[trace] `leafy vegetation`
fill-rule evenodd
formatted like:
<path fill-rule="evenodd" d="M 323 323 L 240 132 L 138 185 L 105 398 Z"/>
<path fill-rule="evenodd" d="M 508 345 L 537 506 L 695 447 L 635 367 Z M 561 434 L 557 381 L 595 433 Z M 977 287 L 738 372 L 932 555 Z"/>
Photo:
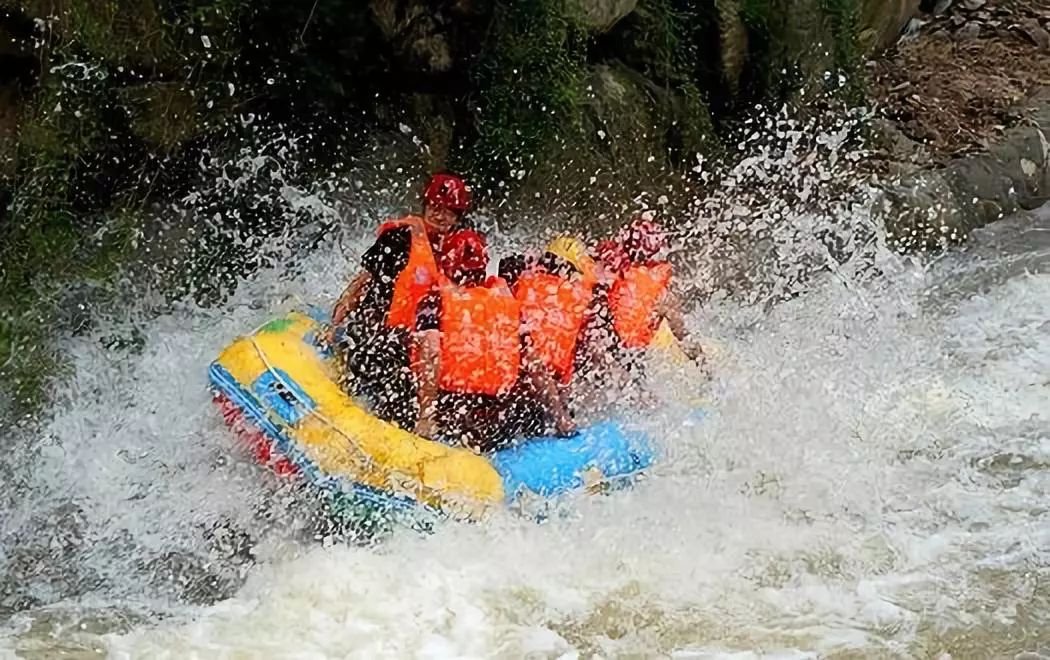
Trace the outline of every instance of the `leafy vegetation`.
<path fill-rule="evenodd" d="M 537 0 L 533 2 L 496 2 L 489 37 L 483 47 L 474 70 L 476 89 L 471 101 L 476 107 L 474 121 L 477 138 L 466 165 L 489 184 L 507 176 L 510 172 L 530 168 L 560 136 L 578 128 L 578 108 L 581 100 L 587 36 L 565 0 Z"/>
<path fill-rule="evenodd" d="M 279 188 L 260 167 L 257 183 L 195 196 L 203 163 L 234 159 L 280 132 L 294 133 L 297 178 L 308 179 L 312 168 L 341 168 L 358 156 L 369 135 L 408 124 L 433 145 L 433 166 L 463 169 L 489 189 L 505 184 L 508 190 L 540 163 L 595 152 L 617 167 L 655 155 L 659 163 L 682 167 L 696 152 L 717 153 L 722 126 L 755 101 L 780 97 L 802 79 L 808 44 L 798 43 L 798 23 L 812 16 L 833 33 L 834 62 L 844 68 L 856 65 L 857 0 L 641 0 L 606 32 L 587 25 L 580 0 L 496 0 L 458 3 L 247 0 L 23 0 L 17 10 L 0 8 L 0 34 L 11 34 L 19 52 L 0 51 L 0 369 L 0 378 L 17 383 L 18 397 L 32 399 L 56 361 L 44 342 L 62 321 L 63 285 L 70 281 L 105 286 L 132 254 L 151 205 L 194 196 L 182 211 L 213 219 L 197 236 L 179 276 L 206 300 L 267 260 L 258 254 L 266 237 L 302 220 L 280 207 Z M 17 131 L 4 128 L 13 116 Z"/>

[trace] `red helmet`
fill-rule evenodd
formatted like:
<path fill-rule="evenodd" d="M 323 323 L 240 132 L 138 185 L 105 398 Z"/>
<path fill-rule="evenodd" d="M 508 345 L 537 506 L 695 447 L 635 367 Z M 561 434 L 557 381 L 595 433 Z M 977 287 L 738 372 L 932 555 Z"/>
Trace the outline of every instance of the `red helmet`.
<path fill-rule="evenodd" d="M 462 229 L 448 234 L 442 242 L 440 250 L 439 263 L 444 273 L 449 277 L 454 278 L 458 275 L 473 272 L 484 272 L 488 265 L 488 256 L 486 242 L 483 236 L 476 231 L 468 229 Z"/>
<path fill-rule="evenodd" d="M 665 231 L 661 225 L 653 221 L 640 216 L 635 218 L 632 222 L 621 230 L 618 237 L 620 244 L 633 261 L 645 261 L 653 259 L 658 253 L 666 248 L 668 244 Z"/>
<path fill-rule="evenodd" d="M 449 209 L 459 212 L 465 212 L 471 205 L 471 194 L 469 189 L 460 177 L 450 174 L 437 174 L 432 177 L 426 187 L 423 197 L 426 204 Z"/>
<path fill-rule="evenodd" d="M 598 243 L 595 247 L 595 254 L 597 258 L 607 270 L 615 274 L 622 272 L 630 264 L 630 259 L 627 253 L 621 244 L 615 240 L 607 239 Z"/>

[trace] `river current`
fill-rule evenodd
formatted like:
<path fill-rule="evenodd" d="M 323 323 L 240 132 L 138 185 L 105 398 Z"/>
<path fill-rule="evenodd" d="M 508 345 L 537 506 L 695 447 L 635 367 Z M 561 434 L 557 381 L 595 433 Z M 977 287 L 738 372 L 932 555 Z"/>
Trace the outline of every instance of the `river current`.
<path fill-rule="evenodd" d="M 540 525 L 506 514 L 476 525 L 447 523 L 428 536 L 405 530 L 371 546 L 329 539 L 299 496 L 236 452 L 205 387 L 206 366 L 231 338 L 284 311 L 334 298 L 366 243 L 364 236 L 324 244 L 301 256 L 295 269 L 259 270 L 222 306 L 152 304 L 148 296 L 99 320 L 88 333 L 59 339 L 73 369 L 56 387 L 52 409 L 30 438 L 17 440 L 1 461 L 0 657 L 232 658 L 949 657 L 1033 657 L 1050 651 L 1050 218 L 1046 213 L 1010 219 L 978 233 L 966 246 L 938 256 L 905 258 L 877 251 L 878 276 L 820 275 L 786 303 L 758 307 L 729 299 L 704 305 L 689 317 L 694 330 L 717 348 L 705 419 L 698 424 L 675 411 L 642 422 L 658 437 L 663 459 L 631 490 L 571 502 L 563 515 Z M 691 384 L 669 379 L 655 386 L 668 399 Z"/>

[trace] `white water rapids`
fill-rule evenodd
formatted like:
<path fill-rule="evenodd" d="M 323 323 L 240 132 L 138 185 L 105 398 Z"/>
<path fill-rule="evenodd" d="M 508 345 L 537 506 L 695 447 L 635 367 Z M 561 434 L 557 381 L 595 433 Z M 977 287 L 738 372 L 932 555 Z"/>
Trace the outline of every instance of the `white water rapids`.
<path fill-rule="evenodd" d="M 159 314 L 131 310 L 63 343 L 75 369 L 58 390 L 52 417 L 31 443 L 15 445 L 3 461 L 19 470 L 2 488 L 0 653 L 17 657 L 220 658 L 935 657 L 1004 657 L 1050 650 L 1050 224 L 1019 220 L 982 233 L 968 249 L 926 262 L 880 255 L 882 274 L 862 282 L 827 275 L 803 294 L 766 312 L 734 303 L 712 303 L 693 316 L 694 330 L 720 345 L 707 420 L 688 426 L 674 415 L 648 422 L 659 434 L 664 459 L 635 489 L 577 501 L 566 518 L 539 525 L 507 515 L 476 525 L 447 524 L 428 537 L 405 531 L 372 547 L 318 541 L 293 494 L 236 452 L 205 387 L 206 365 L 237 334 L 303 302 L 332 300 L 364 245 L 323 247 L 305 256 L 296 272 L 263 271 L 247 279 L 228 303 L 214 309 L 182 304 Z M 99 338 L 137 332 L 143 337 L 139 350 L 104 347 Z M 215 541 L 217 529 L 250 531 L 251 541 Z"/>

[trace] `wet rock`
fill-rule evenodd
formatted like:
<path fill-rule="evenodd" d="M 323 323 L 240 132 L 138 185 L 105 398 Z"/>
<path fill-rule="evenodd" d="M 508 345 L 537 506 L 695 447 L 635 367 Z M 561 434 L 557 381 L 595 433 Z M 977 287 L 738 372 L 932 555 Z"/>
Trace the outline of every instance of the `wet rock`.
<path fill-rule="evenodd" d="M 419 0 L 372 0 L 370 5 L 376 24 L 393 49 L 398 58 L 407 69 L 432 73 L 450 71 L 453 64 L 452 50 L 449 42 L 448 27 L 444 22 L 441 15 L 434 12 L 428 4 Z"/>
<path fill-rule="evenodd" d="M 1037 46 L 1042 50 L 1050 50 L 1050 32 L 1043 28 L 1037 20 L 1033 18 L 1025 19 L 1020 25 L 1019 29 Z"/>
<path fill-rule="evenodd" d="M 904 132 L 899 129 L 895 123 L 884 119 L 877 119 L 872 122 L 873 135 L 875 142 L 880 149 L 890 155 L 892 162 L 913 165 L 923 165 L 930 163 L 930 156 L 927 150 L 918 142 L 908 137 Z"/>
<path fill-rule="evenodd" d="M 986 0 L 963 0 L 962 5 L 966 10 L 971 11 L 975 11 L 980 9 L 986 5 Z"/>
<path fill-rule="evenodd" d="M 934 7 L 932 13 L 936 16 L 946 13 L 948 9 L 952 6 L 954 0 L 939 0 Z"/>
<path fill-rule="evenodd" d="M 736 0 L 720 0 L 715 4 L 718 13 L 719 35 L 722 47 L 721 54 L 722 71 L 731 91 L 734 95 L 738 92 L 740 79 L 747 61 L 749 47 L 748 32 L 742 18 L 742 14 Z"/>
<path fill-rule="evenodd" d="M 637 0 L 573 0 L 586 27 L 599 32 L 605 32 L 612 28 L 615 24 L 634 10 L 637 5 Z"/>
<path fill-rule="evenodd" d="M 952 34 L 948 31 L 943 29 L 939 29 L 931 34 L 930 38 L 937 41 L 945 42 L 949 42 L 952 38 Z"/>
<path fill-rule="evenodd" d="M 894 43 L 911 20 L 918 12 L 921 4 L 920 0 L 867 0 L 859 4 L 859 17 L 858 43 L 861 49 L 868 52 L 887 47 Z"/>
<path fill-rule="evenodd" d="M 981 24 L 972 21 L 965 24 L 956 34 L 956 39 L 962 41 L 975 39 L 979 37 L 981 33 Z"/>
<path fill-rule="evenodd" d="M 521 198 L 539 200 L 545 213 L 566 213 L 569 223 L 580 217 L 592 231 L 596 226 L 595 215 L 607 212 L 614 199 L 621 199 L 642 182 L 655 188 L 663 177 L 669 177 L 679 159 L 692 158 L 699 152 L 710 153 L 716 139 L 710 115 L 702 100 L 682 91 L 658 85 L 639 71 L 622 63 L 593 65 L 587 69 L 583 84 L 586 92 L 580 103 L 579 125 L 564 131 L 554 153 L 521 178 Z"/>
<path fill-rule="evenodd" d="M 945 244 L 963 240 L 971 231 L 1015 212 L 1037 208 L 1050 199 L 1050 126 L 1050 91 L 1034 99 L 1027 125 L 1020 126 L 1007 133 L 1001 142 L 980 155 L 952 160 L 940 170 L 920 172 L 903 177 L 897 184 L 887 187 L 879 207 L 893 242 L 900 249 L 935 249 Z"/>

